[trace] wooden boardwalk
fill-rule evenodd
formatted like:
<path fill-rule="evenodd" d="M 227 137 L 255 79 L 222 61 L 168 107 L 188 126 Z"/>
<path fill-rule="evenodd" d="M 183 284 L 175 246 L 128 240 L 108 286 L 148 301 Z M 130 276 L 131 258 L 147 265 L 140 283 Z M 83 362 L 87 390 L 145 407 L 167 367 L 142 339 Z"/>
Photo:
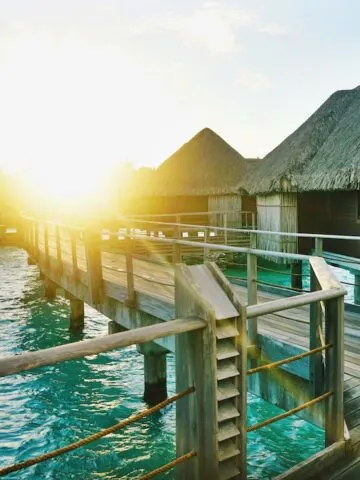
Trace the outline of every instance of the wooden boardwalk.
<path fill-rule="evenodd" d="M 134 257 L 133 262 L 134 283 L 141 309 L 164 320 L 175 318 L 174 305 L 174 267 L 170 264 L 158 263 Z M 360 315 L 346 310 L 345 315 L 345 373 L 344 382 L 345 419 L 349 430 L 360 425 Z M 268 315 L 258 318 L 258 332 L 263 335 L 293 346 L 308 349 L 310 336 L 309 329 L 310 310 L 309 305 Z M 126 260 L 124 254 L 102 251 L 102 274 L 105 291 L 110 296 L 120 299 L 124 298 L 121 292 L 127 290 Z M 72 276 L 72 268 L 71 247 L 62 241 L 62 260 L 64 275 Z M 80 241 L 77 245 L 77 259 L 79 271 L 85 274 L 86 270 L 86 261 L 84 245 Z M 276 295 L 258 291 L 258 303 L 265 302 L 282 297 Z M 54 238 L 49 237 L 49 252 L 50 260 L 56 262 L 56 244 Z M 247 303 L 247 289 L 236 285 L 235 289 L 244 303 Z M 40 241 L 39 246 L 40 251 L 44 251 L 44 246 Z"/>

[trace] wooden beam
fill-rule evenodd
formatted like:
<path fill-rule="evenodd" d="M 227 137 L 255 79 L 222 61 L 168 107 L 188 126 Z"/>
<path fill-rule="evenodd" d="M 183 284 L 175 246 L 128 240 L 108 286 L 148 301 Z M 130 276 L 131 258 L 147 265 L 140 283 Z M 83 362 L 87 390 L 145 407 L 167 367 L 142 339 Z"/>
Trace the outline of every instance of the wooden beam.
<path fill-rule="evenodd" d="M 333 348 L 327 350 L 325 355 L 326 367 L 325 373 L 326 375 L 326 390 L 334 393 L 327 401 L 325 407 L 325 442 L 327 446 L 344 439 L 344 401 L 343 397 L 344 383 L 344 300 L 341 296 L 340 298 L 328 300 L 325 305 L 325 311 L 326 327 L 325 331 L 326 335 L 325 342 L 333 344 Z"/>
<path fill-rule="evenodd" d="M 0 359 L 0 377 L 5 376 L 40 367 L 54 364 L 65 361 L 81 358 L 85 356 L 97 354 L 119 348 L 123 348 L 132 345 L 154 340 L 160 338 L 187 332 L 203 329 L 206 325 L 203 320 L 196 318 L 179 318 L 179 319 L 127 331 L 116 334 L 99 337 L 94 339 L 81 341 L 50 348 L 42 350 L 4 358 Z"/>
<path fill-rule="evenodd" d="M 183 265 L 177 265 L 175 272 L 175 297 L 176 315 L 184 316 L 199 315 L 205 320 L 206 328 L 201 331 L 177 336 L 176 341 L 176 381 L 177 391 L 181 391 L 183 387 L 195 386 L 195 394 L 185 397 L 177 402 L 176 415 L 176 448 L 178 457 L 193 449 L 198 453 L 195 461 L 187 462 L 177 467 L 176 478 L 198 480 L 208 478 L 218 479 L 218 453 L 217 431 L 218 427 L 217 414 L 216 342 L 215 329 L 216 320 L 214 314 L 209 308 L 191 274 L 191 267 Z M 206 265 L 202 265 L 202 269 L 206 269 Z"/>
<path fill-rule="evenodd" d="M 323 300 L 327 300 L 337 298 L 343 294 L 343 289 L 330 289 L 332 290 L 321 291 L 308 293 L 278 300 L 275 300 L 247 307 L 247 319 L 252 318 L 288 309 L 302 306 Z"/>

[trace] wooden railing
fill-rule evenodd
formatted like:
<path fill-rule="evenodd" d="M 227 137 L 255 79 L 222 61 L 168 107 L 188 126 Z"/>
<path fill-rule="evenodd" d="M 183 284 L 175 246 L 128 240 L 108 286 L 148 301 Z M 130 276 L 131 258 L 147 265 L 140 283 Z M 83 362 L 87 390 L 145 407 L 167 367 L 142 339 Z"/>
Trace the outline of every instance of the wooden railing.
<path fill-rule="evenodd" d="M 64 264 L 64 252 L 72 256 L 72 278 L 85 283 L 89 291 L 89 302 L 94 305 L 103 303 L 103 274 L 102 251 L 107 250 L 107 242 L 111 243 L 111 249 L 126 257 L 127 297 L 124 302 L 128 307 L 137 308 L 137 292 L 135 287 L 133 261 L 140 254 L 136 246 L 141 245 L 145 252 L 152 251 L 154 245 L 166 246 L 172 253 L 173 262 L 180 262 L 188 248 L 200 248 L 203 254 L 208 250 L 231 253 L 240 253 L 247 256 L 247 267 L 248 305 L 242 305 L 230 284 L 215 264 L 200 267 L 210 272 L 237 312 L 237 317 L 233 319 L 234 343 L 237 351 L 236 355 L 224 358 L 233 363 L 238 372 L 235 381 L 235 394 L 229 398 L 237 413 L 233 431 L 239 432 L 233 437 L 223 437 L 215 443 L 209 443 L 209 439 L 214 438 L 216 425 L 225 423 L 219 416 L 221 405 L 227 398 L 214 400 L 221 385 L 216 373 L 221 366 L 216 353 L 216 329 L 220 325 L 209 309 L 204 313 L 203 321 L 212 318 L 207 330 L 213 350 L 206 352 L 201 340 L 191 336 L 183 337 L 177 348 L 179 355 L 185 355 L 179 363 L 178 379 L 182 389 L 193 382 L 200 386 L 203 403 L 208 396 L 212 401 L 206 409 L 206 419 L 200 411 L 196 413 L 198 424 L 214 422 L 201 441 L 186 435 L 186 423 L 179 427 L 179 438 L 183 438 L 178 449 L 179 456 L 196 447 L 196 451 L 204 450 L 198 456 L 196 471 L 193 462 L 188 471 L 184 465 L 187 478 L 201 478 L 205 471 L 212 478 L 219 478 L 213 473 L 218 471 L 219 465 L 227 466 L 227 453 L 223 453 L 228 447 L 233 454 L 235 469 L 242 479 L 246 477 L 246 432 L 255 430 L 324 401 L 326 446 L 336 443 L 341 449 L 344 435 L 343 390 L 344 358 L 344 289 L 334 276 L 323 258 L 255 249 L 254 236 L 249 237 L 252 248 L 213 244 L 200 241 L 190 241 L 183 238 L 167 238 L 145 235 L 130 229 L 122 232 L 108 232 L 109 240 L 102 240 L 102 232 L 85 230 L 64 225 L 42 224 L 28 219 L 25 231 L 25 244 L 29 253 L 46 273 L 50 268 L 56 268 L 60 282 Z M 258 425 L 248 426 L 246 422 L 246 377 L 267 370 L 275 369 L 307 356 L 311 357 L 309 374 L 313 398 L 283 414 Z M 247 348 L 258 347 L 257 318 L 305 305 L 310 305 L 310 324 L 309 351 L 291 358 L 247 369 Z M 259 304 L 257 292 L 257 258 L 263 255 L 295 261 L 310 261 L 312 292 Z M 182 267 L 174 277 L 176 317 L 186 319 L 184 325 L 190 322 L 189 318 L 196 314 L 203 303 L 200 291 L 192 279 L 192 267 Z M 65 355 L 61 359 L 77 358 L 76 351 L 81 351 L 88 355 L 91 350 L 78 350 L 72 346 L 55 347 Z M 191 404 L 184 402 L 184 417 L 191 423 L 195 414 L 189 410 Z M 190 362 L 192 369 L 183 371 L 183 365 Z M 163 324 L 160 332 L 171 332 Z M 22 360 L 18 358 L 7 361 L 13 364 Z M 220 463 L 214 464 L 212 454 Z M 210 463 L 209 469 L 203 465 Z M 178 290 L 183 292 L 179 297 Z"/>

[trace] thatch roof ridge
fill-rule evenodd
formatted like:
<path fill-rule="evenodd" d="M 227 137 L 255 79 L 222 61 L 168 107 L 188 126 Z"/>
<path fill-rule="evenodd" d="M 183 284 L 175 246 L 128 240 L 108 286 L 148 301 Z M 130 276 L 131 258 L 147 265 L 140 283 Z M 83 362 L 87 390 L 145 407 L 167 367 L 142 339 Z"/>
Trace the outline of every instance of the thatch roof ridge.
<path fill-rule="evenodd" d="M 249 172 L 239 189 L 244 186 L 249 193 L 264 193 L 284 191 L 327 190 L 352 188 L 359 184 L 360 144 L 360 88 L 350 90 L 341 90 L 334 93 L 294 132 L 290 135 L 278 146 L 268 154 L 255 172 Z"/>
<path fill-rule="evenodd" d="M 237 185 L 248 169 L 249 162 L 238 152 L 215 132 L 209 128 L 204 128 L 183 145 L 169 157 L 154 171 L 146 185 L 139 186 L 139 195 L 169 196 L 196 195 L 210 195 L 231 193 L 235 192 Z"/>

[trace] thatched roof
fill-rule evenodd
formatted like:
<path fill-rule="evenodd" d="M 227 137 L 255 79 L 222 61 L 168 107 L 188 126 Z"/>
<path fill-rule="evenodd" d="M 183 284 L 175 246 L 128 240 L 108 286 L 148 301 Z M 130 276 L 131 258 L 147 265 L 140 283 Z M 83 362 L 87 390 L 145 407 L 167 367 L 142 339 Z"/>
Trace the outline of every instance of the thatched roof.
<path fill-rule="evenodd" d="M 239 189 L 245 187 L 250 194 L 264 194 L 272 192 L 354 190 L 360 189 L 360 87 L 351 90 L 336 91 L 311 117 L 277 147 L 266 156 L 261 164 L 257 169 L 246 176 L 245 182 L 239 183 Z"/>
<path fill-rule="evenodd" d="M 236 187 L 247 171 L 252 170 L 252 165 L 257 163 L 255 159 L 247 160 L 243 157 L 217 134 L 209 128 L 205 128 L 198 133 L 161 164 L 158 168 L 149 174 L 148 181 L 144 182 L 144 178 L 141 179 L 141 185 L 138 185 L 138 191 L 133 193 L 140 195 L 167 196 L 207 195 L 233 193 Z"/>

